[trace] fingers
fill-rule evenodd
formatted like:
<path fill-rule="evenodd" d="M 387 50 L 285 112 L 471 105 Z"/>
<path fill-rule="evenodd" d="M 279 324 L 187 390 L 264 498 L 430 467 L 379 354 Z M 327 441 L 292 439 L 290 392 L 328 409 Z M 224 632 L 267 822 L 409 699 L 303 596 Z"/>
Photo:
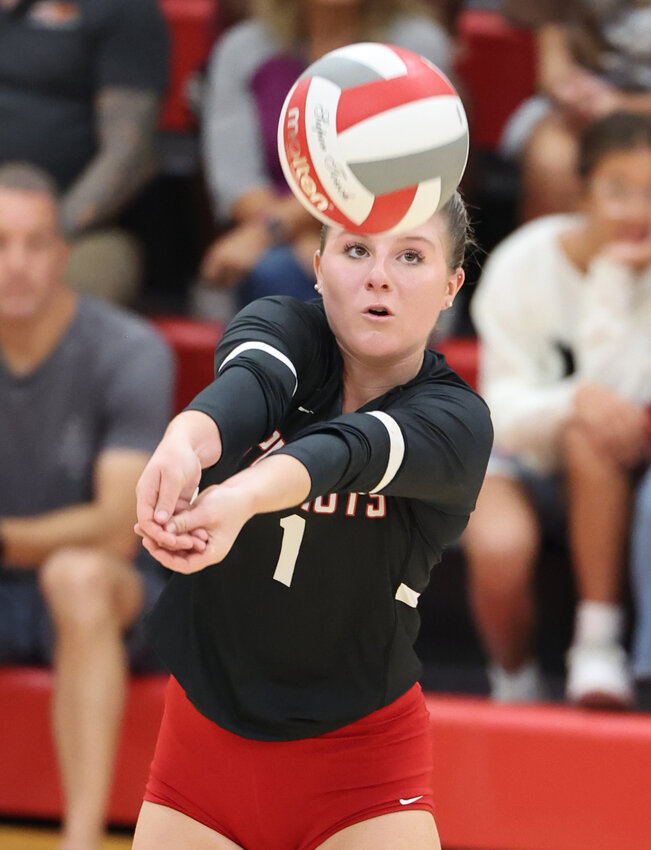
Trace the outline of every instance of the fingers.
<path fill-rule="evenodd" d="M 140 537 L 149 539 L 155 542 L 156 546 L 167 551 L 192 550 L 199 552 L 205 551 L 208 538 L 207 532 L 203 529 L 197 529 L 191 533 L 183 534 L 176 534 L 163 529 L 158 528 L 155 536 L 150 534 L 137 522 L 133 529 Z"/>
<path fill-rule="evenodd" d="M 156 560 L 164 566 L 176 572 L 187 574 L 197 572 L 212 563 L 211 559 L 207 557 L 205 552 L 200 553 L 189 550 L 172 551 L 162 548 L 157 545 L 156 541 L 149 537 L 143 537 L 143 546 Z"/>
<path fill-rule="evenodd" d="M 179 475 L 171 474 L 168 470 L 167 474 L 159 476 L 158 496 L 156 501 L 153 518 L 159 525 L 163 525 L 173 516 L 179 500 L 183 495 L 183 487 L 184 483 L 181 479 Z"/>
<path fill-rule="evenodd" d="M 206 504 L 198 504 L 197 506 L 176 514 L 164 527 L 165 531 L 177 535 L 184 535 L 189 532 L 193 532 L 196 530 L 203 530 L 210 525 L 213 519 L 212 512 Z"/>

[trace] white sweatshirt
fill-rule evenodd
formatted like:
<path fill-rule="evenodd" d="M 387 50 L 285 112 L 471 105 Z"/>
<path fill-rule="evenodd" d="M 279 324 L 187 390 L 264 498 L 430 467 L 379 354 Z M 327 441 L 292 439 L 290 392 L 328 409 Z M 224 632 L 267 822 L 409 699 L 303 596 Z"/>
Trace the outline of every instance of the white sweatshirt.
<path fill-rule="evenodd" d="M 527 466 L 540 471 L 551 471 L 558 465 L 558 439 L 561 428 L 572 412 L 574 391 L 584 380 L 604 384 L 642 406 L 651 402 L 651 266 L 638 274 L 626 266 L 596 258 L 585 275 L 571 263 L 560 245 L 560 235 L 581 221 L 577 215 L 545 216 L 518 229 L 495 249 L 487 262 L 471 304 L 472 317 L 480 339 L 480 388 L 492 411 L 496 449 L 518 456 Z M 575 373 L 567 375 L 568 356 L 563 351 L 570 352 L 575 364 Z"/>

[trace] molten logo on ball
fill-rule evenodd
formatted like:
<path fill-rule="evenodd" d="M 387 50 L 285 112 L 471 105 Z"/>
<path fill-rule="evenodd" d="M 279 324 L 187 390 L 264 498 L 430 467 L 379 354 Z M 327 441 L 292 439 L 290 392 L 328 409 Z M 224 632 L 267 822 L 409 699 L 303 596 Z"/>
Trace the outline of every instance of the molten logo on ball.
<path fill-rule="evenodd" d="M 298 107 L 293 107 L 287 111 L 287 125 L 286 130 L 288 142 L 287 147 L 287 152 L 290 157 L 289 165 L 300 188 L 313 206 L 321 212 L 325 212 L 329 205 L 328 199 L 318 191 L 314 180 L 310 175 L 310 166 L 306 157 L 302 154 L 300 144 L 298 140 L 300 113 Z"/>
<path fill-rule="evenodd" d="M 469 143 L 467 122 L 461 101 L 447 78 L 427 60 L 405 49 L 374 43 L 361 43 L 333 51 L 311 65 L 296 82 L 285 100 L 278 127 L 278 146 L 283 171 L 292 191 L 304 206 L 321 221 L 361 232 L 394 232 L 416 226 L 431 216 L 455 192 L 465 169 Z"/>

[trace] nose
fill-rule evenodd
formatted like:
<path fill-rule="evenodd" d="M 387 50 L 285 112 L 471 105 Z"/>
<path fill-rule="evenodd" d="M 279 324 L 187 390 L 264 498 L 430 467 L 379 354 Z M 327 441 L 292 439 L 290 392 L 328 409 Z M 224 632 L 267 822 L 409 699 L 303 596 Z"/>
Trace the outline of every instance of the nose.
<path fill-rule="evenodd" d="M 390 278 L 386 265 L 385 259 L 380 256 L 375 256 L 374 261 L 371 267 L 368 271 L 366 283 L 366 289 L 370 291 L 374 290 L 381 291 L 385 291 L 390 289 L 392 284 Z"/>
<path fill-rule="evenodd" d="M 20 272 L 24 270 L 27 264 L 28 253 L 25 245 L 21 242 L 17 240 L 11 242 L 5 247 L 4 254 L 5 262 L 9 270 L 13 272 Z"/>

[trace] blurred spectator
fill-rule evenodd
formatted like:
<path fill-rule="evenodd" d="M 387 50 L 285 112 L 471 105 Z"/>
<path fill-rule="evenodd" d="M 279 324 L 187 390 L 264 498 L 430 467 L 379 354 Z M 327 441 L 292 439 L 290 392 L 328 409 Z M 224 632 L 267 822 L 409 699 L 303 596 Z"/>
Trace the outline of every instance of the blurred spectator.
<path fill-rule="evenodd" d="M 632 642 L 633 672 L 638 681 L 651 685 L 651 468 L 648 468 L 638 488 L 634 512 L 634 528 L 631 541 L 631 583 L 636 612 Z"/>
<path fill-rule="evenodd" d="M 495 430 L 495 453 L 464 539 L 470 569 L 471 594 L 479 629 L 491 661 L 490 673 L 493 695 L 502 700 L 532 700 L 542 696 L 538 671 L 531 657 L 534 614 L 532 575 L 545 531 L 557 535 L 565 519 L 578 596 L 573 645 L 568 656 L 567 696 L 571 701 L 586 705 L 629 705 L 632 698 L 626 656 L 621 644 L 624 623 L 620 597 L 630 523 L 630 503 L 639 471 L 649 464 L 649 443 L 646 407 L 651 401 L 651 116 L 617 112 L 589 126 L 582 135 L 578 171 L 582 185 L 581 213 L 545 217 L 521 227 L 497 248 L 487 262 L 470 309 L 481 341 L 481 388 L 491 408 Z"/>
<path fill-rule="evenodd" d="M 208 183 L 214 199 L 216 220 L 234 225 L 211 245 L 202 264 L 201 277 L 216 287 L 236 287 L 237 307 L 269 293 L 285 293 L 304 299 L 314 296 L 312 258 L 318 244 L 319 224 L 290 193 L 283 176 L 277 152 L 277 125 L 285 95 L 308 64 L 328 51 L 356 41 L 379 40 L 393 43 L 424 55 L 448 73 L 451 65 L 451 38 L 425 6 L 413 0 L 294 0 L 259 0 L 253 5 L 257 14 L 228 30 L 219 40 L 211 58 L 204 108 L 204 153 Z"/>
<path fill-rule="evenodd" d="M 61 850 L 98 850 L 125 694 L 127 667 L 124 638 L 132 664 L 144 670 L 153 664 L 143 636 L 140 612 L 152 604 L 164 581 L 158 567 L 143 550 L 135 557 L 135 486 L 150 453 L 161 436 L 169 414 L 172 378 L 170 353 L 161 338 L 140 319 L 107 302 L 74 293 L 62 280 L 68 252 L 61 235 L 54 183 L 33 165 L 6 164 L 0 170 L 0 663 L 54 663 L 53 729 L 66 805 Z"/>
<path fill-rule="evenodd" d="M 61 216 L 63 230 L 73 247 L 66 276 L 72 287 L 123 303 L 132 302 L 142 275 L 140 252 L 134 238 L 116 227 L 120 215 L 154 172 L 154 139 L 160 98 L 167 81 L 168 34 L 156 0 L 0 0 L 0 163 L 16 160 L 32 162 L 51 174 L 62 193 Z"/>
<path fill-rule="evenodd" d="M 516 24 L 535 28 L 537 36 L 539 96 L 525 102 L 511 119 L 505 131 L 502 148 L 506 154 L 520 156 L 522 183 L 522 220 L 528 220 L 541 215 L 574 210 L 579 199 L 580 187 L 575 168 L 579 135 L 586 124 L 611 112 L 627 110 L 651 114 L 651 4 L 647 2 L 623 2 L 612 0 L 503 0 L 503 9 L 507 17 Z"/>

